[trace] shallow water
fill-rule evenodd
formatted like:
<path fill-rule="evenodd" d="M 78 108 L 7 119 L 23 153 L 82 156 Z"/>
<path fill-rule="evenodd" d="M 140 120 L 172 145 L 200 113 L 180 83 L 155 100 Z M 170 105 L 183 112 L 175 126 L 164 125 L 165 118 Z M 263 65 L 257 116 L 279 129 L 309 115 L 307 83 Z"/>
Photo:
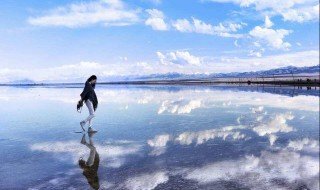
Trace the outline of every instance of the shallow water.
<path fill-rule="evenodd" d="M 97 86 L 96 92 L 100 102 L 92 126 L 100 132 L 93 135 L 74 133 L 80 130 L 79 122 L 88 115 L 88 111 L 85 106 L 81 114 L 76 112 L 76 103 L 82 88 L 77 86 L 61 87 L 62 86 L 29 88 L 17 87 L 0 87 L 1 114 L 0 125 L 0 189 L 158 189 L 311 189 L 319 189 L 319 90 L 309 90 L 290 87 L 185 86 Z M 79 159 L 85 162 L 83 169 L 79 165 Z M 87 161 L 90 156 L 91 161 Z"/>

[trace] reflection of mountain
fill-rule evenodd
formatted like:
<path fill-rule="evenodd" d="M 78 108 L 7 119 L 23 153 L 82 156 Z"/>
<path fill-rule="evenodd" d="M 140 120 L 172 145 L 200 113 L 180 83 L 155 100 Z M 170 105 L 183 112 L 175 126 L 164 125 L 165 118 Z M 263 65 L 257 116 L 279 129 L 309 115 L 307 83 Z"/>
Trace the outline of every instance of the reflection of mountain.
<path fill-rule="evenodd" d="M 288 96 L 292 96 L 290 97 L 301 95 L 320 96 L 319 88 L 315 88 L 307 89 L 307 87 L 300 88 L 293 86 L 282 86 L 260 85 L 228 85 L 223 84 L 219 85 L 106 85 L 107 88 L 112 89 L 134 89 L 138 90 L 138 89 L 158 91 L 175 92 L 180 92 L 188 90 L 192 90 L 196 91 L 203 90 L 203 91 L 208 90 L 216 90 L 237 91 L 256 92 L 269 93 L 274 94 L 278 94 Z"/>

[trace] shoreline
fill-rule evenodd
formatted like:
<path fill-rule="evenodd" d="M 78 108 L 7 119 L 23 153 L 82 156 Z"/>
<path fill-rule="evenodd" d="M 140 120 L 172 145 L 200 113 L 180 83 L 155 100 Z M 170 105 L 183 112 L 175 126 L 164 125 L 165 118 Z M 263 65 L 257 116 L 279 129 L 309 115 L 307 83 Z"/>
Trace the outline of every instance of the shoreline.
<path fill-rule="evenodd" d="M 262 85 L 274 85 L 279 86 L 283 85 L 294 86 L 303 86 L 320 87 L 320 82 L 319 80 L 313 81 L 315 80 L 307 81 L 295 81 L 291 80 L 275 81 L 260 81 L 252 80 L 254 81 L 249 80 L 245 81 L 232 81 L 228 80 L 226 81 L 220 80 L 222 81 L 203 79 L 204 80 L 198 79 L 200 80 L 161 80 L 139 81 L 127 81 L 105 82 L 99 82 L 96 84 L 103 85 L 192 85 L 213 84 L 242 84 L 251 85 L 255 84 Z M 84 83 L 34 83 L 32 84 L 0 84 L 0 86 L 52 86 L 59 85 L 63 86 L 72 85 L 81 85 Z"/>

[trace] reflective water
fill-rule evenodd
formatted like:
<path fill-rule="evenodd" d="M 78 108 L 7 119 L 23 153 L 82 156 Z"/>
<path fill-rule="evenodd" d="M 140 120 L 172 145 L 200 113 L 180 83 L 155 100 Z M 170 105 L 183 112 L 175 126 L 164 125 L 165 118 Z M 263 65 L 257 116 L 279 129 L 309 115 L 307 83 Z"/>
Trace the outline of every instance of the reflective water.
<path fill-rule="evenodd" d="M 38 88 L 0 87 L 1 114 L 0 125 L 0 189 L 168 189 L 319 189 L 319 91 L 314 89 L 299 89 L 291 87 L 276 87 L 184 86 L 97 86 L 96 92 L 99 99 L 99 106 L 92 126 L 100 132 L 92 135 L 77 133 L 80 129 L 79 122 L 88 115 L 88 111 L 85 106 L 81 114 L 76 112 L 76 103 L 82 88 L 70 85 L 68 88 L 56 87 Z"/>

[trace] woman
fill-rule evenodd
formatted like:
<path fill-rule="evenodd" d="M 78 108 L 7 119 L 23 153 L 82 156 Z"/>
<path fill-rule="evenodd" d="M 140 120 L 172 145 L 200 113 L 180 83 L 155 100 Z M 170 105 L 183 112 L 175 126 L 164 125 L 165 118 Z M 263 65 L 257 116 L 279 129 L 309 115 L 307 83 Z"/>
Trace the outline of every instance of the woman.
<path fill-rule="evenodd" d="M 89 125 L 88 132 L 97 132 L 96 130 L 92 128 L 92 118 L 95 116 L 94 113 L 98 105 L 98 100 L 94 90 L 97 78 L 95 75 L 92 75 L 92 76 L 88 78 L 85 84 L 85 86 L 82 93 L 80 94 L 81 98 L 79 101 L 80 102 L 85 101 L 86 106 L 88 107 L 89 113 L 90 115 L 84 120 L 80 122 L 80 124 L 82 128 L 83 131 L 85 131 L 85 125 L 88 121 Z"/>

